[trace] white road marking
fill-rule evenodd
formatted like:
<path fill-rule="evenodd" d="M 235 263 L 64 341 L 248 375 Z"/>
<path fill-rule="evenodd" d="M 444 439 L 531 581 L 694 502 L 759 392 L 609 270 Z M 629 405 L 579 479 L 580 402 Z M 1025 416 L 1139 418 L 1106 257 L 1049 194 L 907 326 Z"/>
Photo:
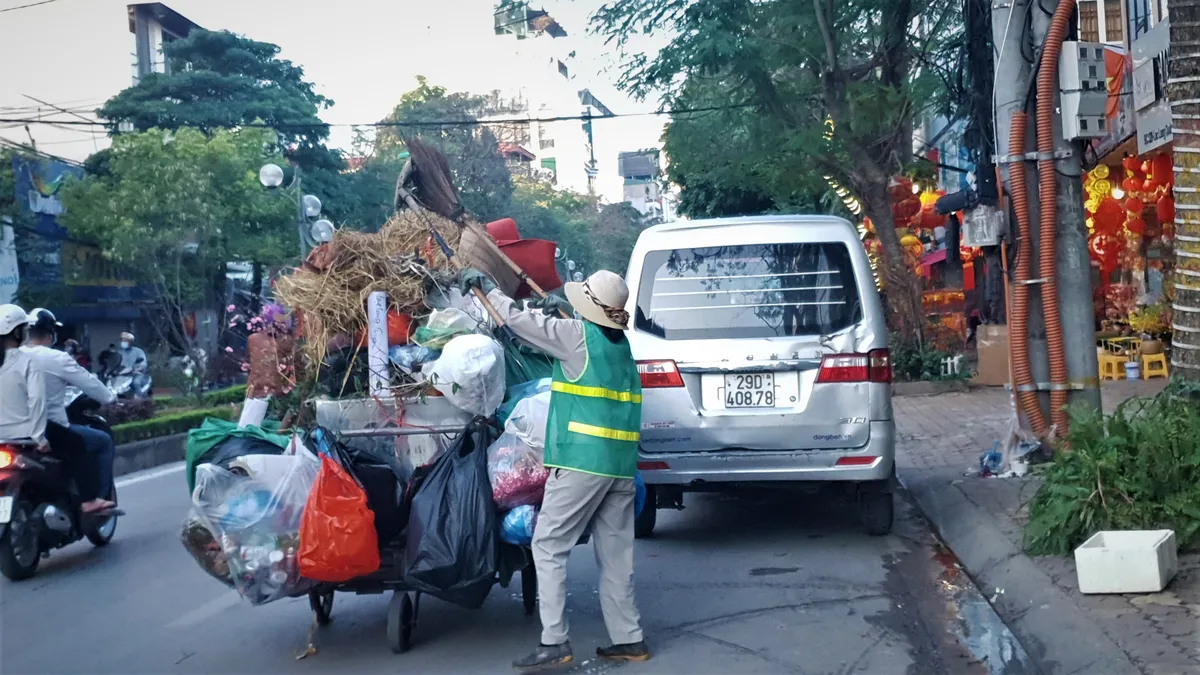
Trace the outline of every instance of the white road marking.
<path fill-rule="evenodd" d="M 165 476 L 172 475 L 182 472 L 186 466 L 184 461 L 175 463 L 156 468 L 133 473 L 116 479 L 116 486 L 119 488 L 160 478 Z"/>
<path fill-rule="evenodd" d="M 188 612 L 181 615 L 166 625 L 167 628 L 183 628 L 193 626 L 203 622 L 239 604 L 241 599 L 237 591 L 231 591 L 222 594 Z"/>

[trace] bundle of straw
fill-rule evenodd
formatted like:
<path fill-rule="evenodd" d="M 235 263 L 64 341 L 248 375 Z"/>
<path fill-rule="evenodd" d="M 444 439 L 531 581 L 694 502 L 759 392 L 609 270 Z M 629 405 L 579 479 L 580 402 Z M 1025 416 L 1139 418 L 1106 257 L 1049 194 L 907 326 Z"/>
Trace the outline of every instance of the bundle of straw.
<path fill-rule="evenodd" d="M 276 283 L 276 295 L 284 305 L 300 312 L 303 322 L 304 350 L 315 363 L 323 362 L 328 346 L 339 336 L 355 336 L 367 326 L 366 300 L 373 291 L 387 292 L 391 308 L 402 313 L 411 313 L 424 305 L 424 278 L 429 272 L 449 269 L 448 262 L 440 250 L 430 242 L 429 227 L 431 223 L 453 247 L 458 244 L 460 228 L 450 220 L 429 212 L 417 213 L 408 211 L 395 214 L 377 234 L 338 230 L 321 259 L 321 270 L 306 264 Z"/>

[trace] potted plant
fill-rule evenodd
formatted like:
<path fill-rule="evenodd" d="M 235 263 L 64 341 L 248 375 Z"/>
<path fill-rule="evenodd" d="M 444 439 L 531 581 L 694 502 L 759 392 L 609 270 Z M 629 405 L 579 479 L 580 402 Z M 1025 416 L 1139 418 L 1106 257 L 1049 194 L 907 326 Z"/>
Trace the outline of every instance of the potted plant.
<path fill-rule="evenodd" d="M 1163 352 L 1163 343 L 1160 337 L 1170 332 L 1170 307 L 1164 303 L 1141 307 L 1130 312 L 1128 320 L 1130 328 L 1142 337 L 1140 352 L 1144 355 L 1159 354 Z"/>

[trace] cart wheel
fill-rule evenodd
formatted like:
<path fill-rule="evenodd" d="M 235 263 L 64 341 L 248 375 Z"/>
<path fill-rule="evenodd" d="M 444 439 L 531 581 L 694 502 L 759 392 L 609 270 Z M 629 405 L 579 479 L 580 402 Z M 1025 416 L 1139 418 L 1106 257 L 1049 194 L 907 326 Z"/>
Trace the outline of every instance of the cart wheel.
<path fill-rule="evenodd" d="M 531 563 L 521 571 L 522 592 L 522 596 L 524 607 L 525 616 L 530 616 L 534 615 L 537 605 L 537 582 L 536 569 Z"/>
<path fill-rule="evenodd" d="M 407 593 L 395 591 L 389 603 L 387 622 L 387 634 L 389 646 L 394 653 L 399 654 L 407 652 L 411 647 L 411 637 L 415 619 L 415 615 L 412 600 Z"/>
<path fill-rule="evenodd" d="M 328 591 L 322 592 L 314 590 L 309 592 L 310 606 L 316 618 L 317 624 L 323 626 L 328 625 L 331 621 L 332 606 L 334 597 L 334 591 Z"/>

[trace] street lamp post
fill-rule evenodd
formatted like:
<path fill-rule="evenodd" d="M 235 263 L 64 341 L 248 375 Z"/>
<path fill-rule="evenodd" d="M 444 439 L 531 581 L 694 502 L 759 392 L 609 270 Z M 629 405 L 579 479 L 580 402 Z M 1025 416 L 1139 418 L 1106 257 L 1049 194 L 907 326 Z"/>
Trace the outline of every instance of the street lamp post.
<path fill-rule="evenodd" d="M 322 206 L 320 199 L 314 195 L 301 193 L 302 180 L 300 166 L 295 166 L 292 183 L 282 191 L 295 200 L 297 207 L 297 225 L 300 244 L 301 259 L 306 258 L 310 249 L 317 245 L 330 241 L 333 235 L 334 229 L 333 223 L 324 218 L 320 218 Z M 268 163 L 260 168 L 259 175 L 260 184 L 269 189 L 280 188 L 283 182 L 284 174 L 283 169 L 274 163 Z"/>

